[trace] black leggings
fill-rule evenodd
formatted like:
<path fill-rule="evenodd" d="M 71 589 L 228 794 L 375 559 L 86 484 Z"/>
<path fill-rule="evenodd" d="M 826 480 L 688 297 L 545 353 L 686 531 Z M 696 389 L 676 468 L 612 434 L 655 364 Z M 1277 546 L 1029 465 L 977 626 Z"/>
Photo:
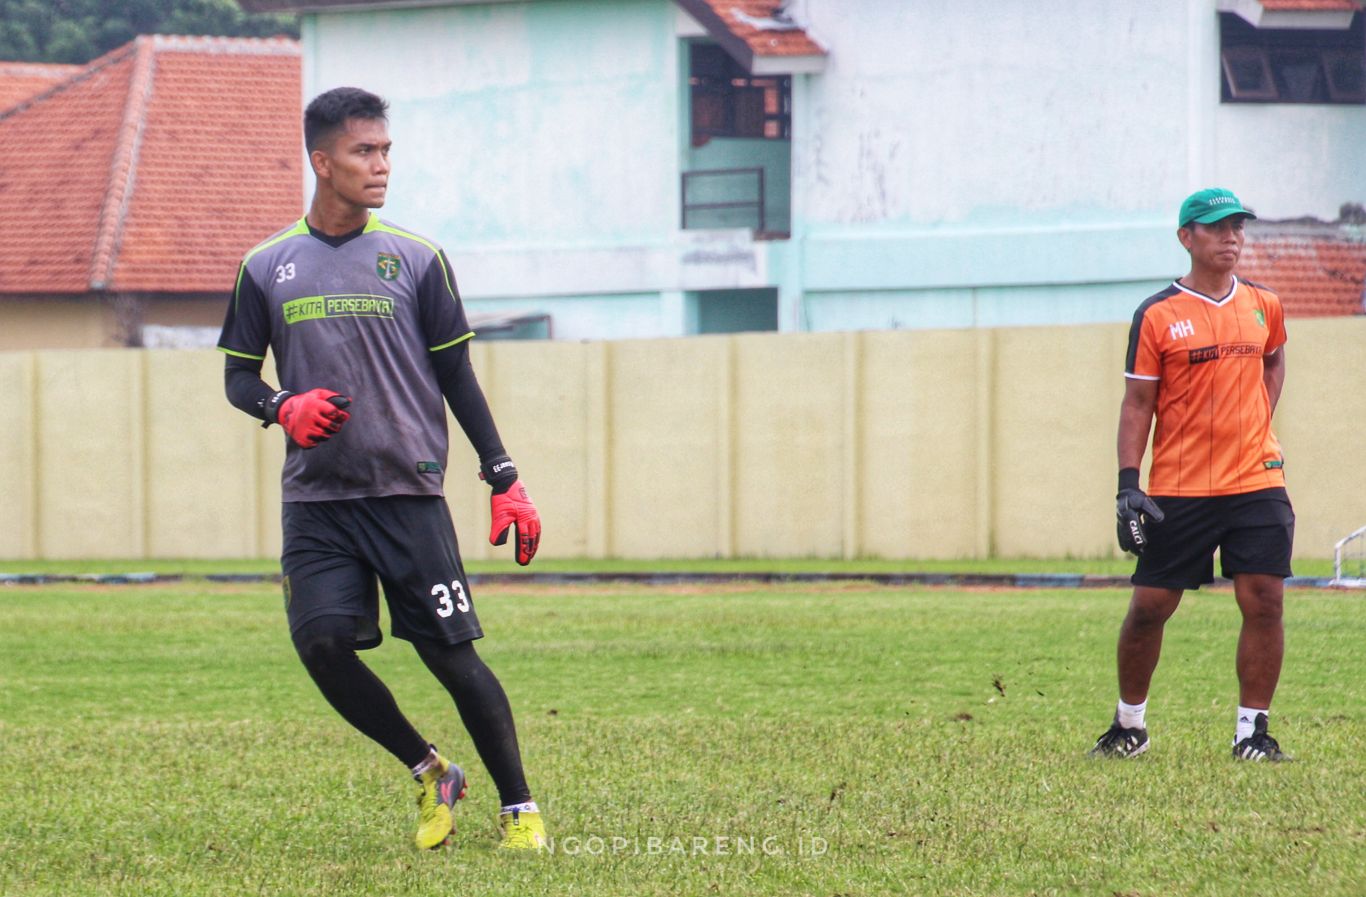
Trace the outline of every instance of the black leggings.
<path fill-rule="evenodd" d="M 415 767 L 428 755 L 429 745 L 402 713 L 388 688 L 360 659 L 355 650 L 356 618 L 331 614 L 309 621 L 292 634 L 295 647 L 310 675 L 332 707 L 349 723 L 382 746 L 408 767 Z M 498 789 L 501 802 L 505 805 L 531 800 L 522 765 L 510 704 L 498 680 L 477 654 L 471 641 L 450 645 L 414 641 L 419 656 L 452 697 L 480 757 Z"/>

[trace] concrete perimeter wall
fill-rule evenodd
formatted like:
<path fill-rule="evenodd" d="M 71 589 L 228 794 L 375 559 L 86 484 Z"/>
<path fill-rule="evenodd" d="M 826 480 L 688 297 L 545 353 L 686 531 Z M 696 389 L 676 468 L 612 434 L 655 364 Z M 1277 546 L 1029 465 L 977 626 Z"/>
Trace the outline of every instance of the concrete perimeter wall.
<path fill-rule="evenodd" d="M 545 519 L 544 557 L 793 557 L 980 558 L 990 556 L 1113 556 L 1114 442 L 1127 328 L 1118 324 L 1073 327 L 725 336 L 624 342 L 476 342 L 473 359 L 505 441 Z M 211 351 L 84 350 L 0 353 L 0 559 L 227 557 L 271 556 L 279 552 L 279 475 L 284 439 L 278 428 L 263 430 L 223 399 L 221 355 Z M 1366 318 L 1291 321 L 1287 386 L 1276 418 L 1298 517 L 1297 552 L 1303 557 L 1330 557 L 1334 540 L 1366 522 L 1366 351 Z M 475 478 L 476 459 L 454 422 L 447 492 L 466 558 L 506 556 L 487 545 L 487 488 Z"/>

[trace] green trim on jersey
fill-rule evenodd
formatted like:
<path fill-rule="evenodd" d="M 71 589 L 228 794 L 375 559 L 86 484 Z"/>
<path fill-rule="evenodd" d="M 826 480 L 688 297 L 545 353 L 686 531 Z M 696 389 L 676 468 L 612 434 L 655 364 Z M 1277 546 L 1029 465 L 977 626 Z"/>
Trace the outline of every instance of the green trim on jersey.
<path fill-rule="evenodd" d="M 309 231 L 305 217 L 301 217 L 292 228 L 263 242 L 247 252 L 239 266 L 239 271 L 234 290 L 234 307 L 236 308 L 240 298 L 240 284 L 246 268 L 247 264 L 254 255 L 284 240 L 294 236 L 307 235 Z"/>
<path fill-rule="evenodd" d="M 251 360 L 264 361 L 265 356 L 258 356 L 232 350 L 219 346 L 217 350 L 231 356 L 238 357 Z"/>
<path fill-rule="evenodd" d="M 456 339 L 441 345 L 429 348 L 428 352 L 436 352 L 458 344 L 475 337 L 475 331 L 471 331 Z"/>
<path fill-rule="evenodd" d="M 429 241 L 415 234 L 404 231 L 381 221 L 378 216 L 371 214 L 363 232 L 367 233 L 378 231 L 412 240 L 432 251 L 441 266 L 444 280 L 452 300 L 456 300 L 456 294 L 450 276 L 439 248 Z"/>

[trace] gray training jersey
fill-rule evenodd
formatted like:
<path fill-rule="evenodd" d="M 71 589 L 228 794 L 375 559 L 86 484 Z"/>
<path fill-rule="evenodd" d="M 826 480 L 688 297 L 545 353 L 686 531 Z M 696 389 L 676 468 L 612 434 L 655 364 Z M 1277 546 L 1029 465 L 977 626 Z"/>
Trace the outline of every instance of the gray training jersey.
<path fill-rule="evenodd" d="M 335 437 L 308 451 L 288 439 L 282 486 L 284 501 L 320 501 L 396 495 L 440 495 L 449 446 L 444 403 L 429 354 L 472 337 L 447 260 L 437 245 L 371 215 L 365 228 L 336 245 L 312 233 L 303 219 L 258 245 L 244 257 L 218 347 L 230 355 L 263 360 L 268 347 L 274 355 L 281 388 L 298 393 L 321 387 L 351 397 L 350 419 Z"/>

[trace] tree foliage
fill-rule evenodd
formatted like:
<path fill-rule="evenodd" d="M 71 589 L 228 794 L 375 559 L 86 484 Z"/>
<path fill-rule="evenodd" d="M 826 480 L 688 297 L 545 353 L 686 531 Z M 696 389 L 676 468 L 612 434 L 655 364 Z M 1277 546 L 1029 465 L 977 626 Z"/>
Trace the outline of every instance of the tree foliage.
<path fill-rule="evenodd" d="M 129 41 L 139 34 L 196 34 L 237 36 L 298 35 L 298 22 L 295 16 L 247 14 L 232 0 L 81 0 L 0 0 L 0 60 L 82 64 Z"/>

